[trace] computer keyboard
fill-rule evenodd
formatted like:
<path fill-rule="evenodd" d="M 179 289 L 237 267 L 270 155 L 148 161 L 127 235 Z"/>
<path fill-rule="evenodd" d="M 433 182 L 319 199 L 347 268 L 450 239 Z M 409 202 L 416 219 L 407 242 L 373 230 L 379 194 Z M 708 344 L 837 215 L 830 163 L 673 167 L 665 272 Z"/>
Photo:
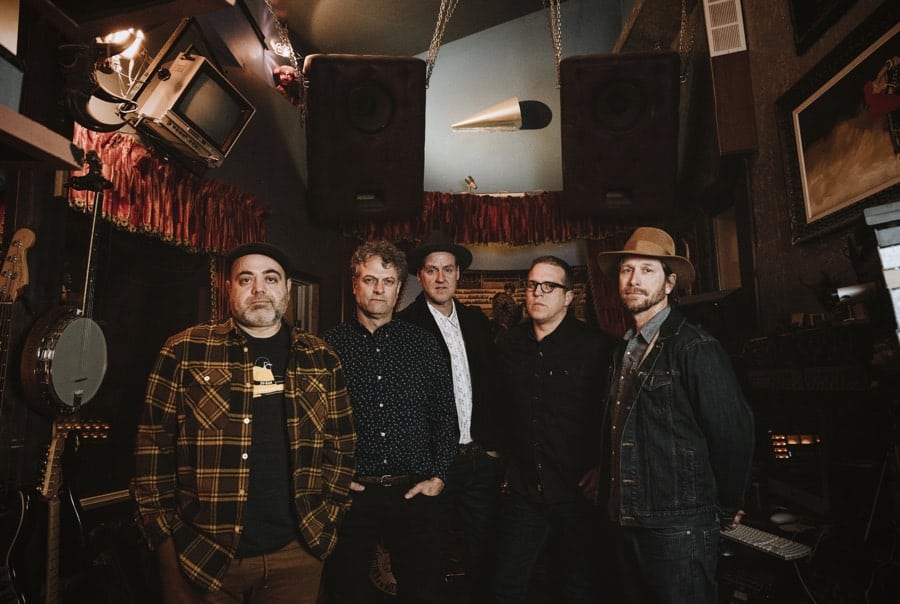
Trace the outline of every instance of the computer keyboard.
<path fill-rule="evenodd" d="M 811 548 L 806 545 L 781 536 L 770 533 L 742 524 L 730 531 L 722 530 L 721 536 L 747 546 L 758 551 L 771 555 L 783 560 L 795 560 L 807 557 L 811 554 Z"/>

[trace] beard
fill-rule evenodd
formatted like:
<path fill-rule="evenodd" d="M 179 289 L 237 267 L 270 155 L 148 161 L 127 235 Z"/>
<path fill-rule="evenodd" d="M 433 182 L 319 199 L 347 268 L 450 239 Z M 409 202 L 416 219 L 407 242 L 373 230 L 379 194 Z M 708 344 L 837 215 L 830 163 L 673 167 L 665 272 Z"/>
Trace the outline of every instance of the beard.
<path fill-rule="evenodd" d="M 283 318 L 287 305 L 287 299 L 282 299 L 280 302 L 268 297 L 264 298 L 258 298 L 249 300 L 242 309 L 236 309 L 233 314 L 235 319 L 239 324 L 251 327 L 267 327 L 277 324 Z M 266 304 L 258 304 L 261 302 L 266 302 Z"/>
<path fill-rule="evenodd" d="M 632 314 L 638 314 L 650 309 L 665 299 L 667 295 L 665 291 L 665 282 L 657 291 L 651 293 L 645 290 L 634 288 L 625 292 L 625 294 L 642 294 L 647 297 L 630 301 L 623 297 L 623 301 L 628 311 Z"/>

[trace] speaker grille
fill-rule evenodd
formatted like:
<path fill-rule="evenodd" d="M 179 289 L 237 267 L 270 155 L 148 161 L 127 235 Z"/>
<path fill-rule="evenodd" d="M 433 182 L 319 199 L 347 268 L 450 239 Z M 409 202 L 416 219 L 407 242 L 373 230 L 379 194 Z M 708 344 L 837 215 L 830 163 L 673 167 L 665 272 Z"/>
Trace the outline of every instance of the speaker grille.
<path fill-rule="evenodd" d="M 411 217 L 421 212 L 423 197 L 424 163 L 425 62 L 418 58 L 359 55 L 320 55 L 307 55 L 303 71 L 307 88 L 307 146 L 308 194 L 314 218 L 323 223 L 346 223 L 364 219 L 395 219 Z"/>
<path fill-rule="evenodd" d="M 679 62 L 676 52 L 658 53 L 630 53 L 569 57 L 561 61 L 561 112 L 563 179 L 563 209 L 569 216 L 598 216 L 622 219 L 659 216 L 671 209 L 674 203 L 675 181 L 677 170 L 677 142 L 679 83 L 678 76 Z"/>

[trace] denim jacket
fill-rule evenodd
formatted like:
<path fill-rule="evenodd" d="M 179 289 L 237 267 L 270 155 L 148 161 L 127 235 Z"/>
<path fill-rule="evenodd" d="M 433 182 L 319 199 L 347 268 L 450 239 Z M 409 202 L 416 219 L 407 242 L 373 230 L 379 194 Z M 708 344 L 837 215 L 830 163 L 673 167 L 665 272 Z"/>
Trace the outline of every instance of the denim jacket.
<path fill-rule="evenodd" d="M 741 508 L 750 476 L 754 438 L 753 417 L 743 395 L 728 356 L 717 340 L 687 321 L 677 308 L 673 309 L 660 328 L 659 336 L 634 378 L 633 401 L 621 434 L 619 518 L 622 525 L 662 528 L 717 514 L 724 520 Z M 625 344 L 613 356 L 611 376 L 617 375 Z M 609 441 L 609 396 L 604 415 L 603 440 Z M 608 458 L 611 447 L 603 446 Z"/>

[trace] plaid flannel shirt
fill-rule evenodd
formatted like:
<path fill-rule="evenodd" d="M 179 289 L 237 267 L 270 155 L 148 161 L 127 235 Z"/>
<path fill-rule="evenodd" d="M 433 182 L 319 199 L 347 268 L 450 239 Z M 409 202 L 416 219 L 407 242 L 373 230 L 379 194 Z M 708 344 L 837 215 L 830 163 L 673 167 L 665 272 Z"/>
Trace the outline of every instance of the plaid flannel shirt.
<path fill-rule="evenodd" d="M 249 482 L 249 466 L 245 458 L 251 447 L 252 367 L 245 338 L 230 319 L 224 323 L 200 325 L 176 334 L 164 344 L 150 378 L 135 443 L 135 472 L 130 489 L 137 506 L 135 521 L 152 548 L 171 536 L 184 574 L 205 590 L 218 590 L 240 538 Z M 321 339 L 295 329 L 292 334 L 292 353 L 285 375 L 286 418 L 299 534 L 313 553 L 324 559 L 335 547 L 337 524 L 350 504 L 349 487 L 355 468 L 355 434 L 349 396 L 339 358 Z"/>

